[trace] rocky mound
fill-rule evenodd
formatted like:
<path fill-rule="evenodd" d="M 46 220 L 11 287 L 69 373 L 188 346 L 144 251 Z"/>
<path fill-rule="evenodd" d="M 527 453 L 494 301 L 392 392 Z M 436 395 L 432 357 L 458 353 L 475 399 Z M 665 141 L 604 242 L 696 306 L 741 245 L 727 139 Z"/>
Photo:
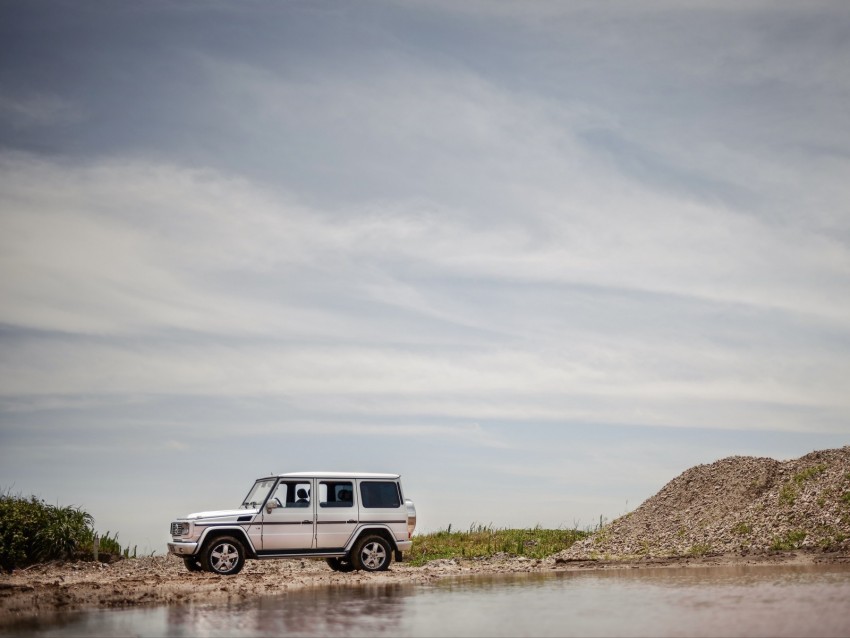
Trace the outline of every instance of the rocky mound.
<path fill-rule="evenodd" d="M 850 550 L 850 445 L 842 448 L 814 452 L 795 460 L 780 462 L 773 459 L 735 456 L 691 468 L 673 480 L 634 511 L 614 521 L 595 534 L 558 555 L 563 560 L 614 558 L 660 557 L 736 553 L 746 554 L 797 549 Z"/>

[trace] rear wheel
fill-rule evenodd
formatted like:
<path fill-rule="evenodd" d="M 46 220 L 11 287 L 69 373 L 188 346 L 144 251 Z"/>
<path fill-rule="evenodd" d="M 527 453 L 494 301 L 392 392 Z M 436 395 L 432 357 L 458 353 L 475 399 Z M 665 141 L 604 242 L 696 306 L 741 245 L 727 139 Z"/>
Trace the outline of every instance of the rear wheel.
<path fill-rule="evenodd" d="M 234 537 L 225 536 L 214 539 L 207 544 L 202 554 L 201 561 L 203 568 L 210 572 L 222 575 L 235 575 L 243 568 L 245 560 L 245 552 L 244 547 L 240 541 Z"/>
<path fill-rule="evenodd" d="M 183 559 L 186 569 L 191 572 L 198 572 L 203 571 L 203 567 L 200 562 L 196 557 L 184 557 Z"/>
<path fill-rule="evenodd" d="M 345 559 L 339 558 L 327 558 L 326 561 L 333 571 L 344 572 L 344 573 L 354 571 L 354 567 L 350 561 Z"/>
<path fill-rule="evenodd" d="M 374 536 L 367 536 L 356 543 L 351 555 L 351 561 L 355 569 L 371 572 L 388 570 L 391 560 L 391 549 L 387 540 L 380 536 Z"/>

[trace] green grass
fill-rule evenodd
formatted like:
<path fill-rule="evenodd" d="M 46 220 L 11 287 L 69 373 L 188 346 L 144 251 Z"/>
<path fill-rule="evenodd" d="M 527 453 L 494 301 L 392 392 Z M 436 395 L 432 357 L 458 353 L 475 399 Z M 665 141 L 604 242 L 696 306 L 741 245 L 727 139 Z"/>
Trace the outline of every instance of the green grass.
<path fill-rule="evenodd" d="M 794 481 L 799 485 L 808 480 L 824 472 L 827 468 L 827 464 L 820 464 L 805 469 L 798 473 L 794 477 Z"/>
<path fill-rule="evenodd" d="M 712 552 L 712 549 L 711 545 L 707 543 L 701 544 L 695 544 L 689 549 L 688 553 L 693 556 L 704 556 Z"/>
<path fill-rule="evenodd" d="M 776 551 L 787 551 L 801 548 L 803 542 L 809 534 L 802 530 L 794 530 L 789 532 L 783 537 L 776 537 L 774 538 L 770 549 Z"/>
<path fill-rule="evenodd" d="M 409 562 L 414 565 L 422 565 L 431 560 L 440 559 L 489 557 L 500 553 L 531 558 L 544 558 L 568 548 L 575 542 L 588 536 L 591 532 L 566 529 L 544 529 L 539 527 L 523 529 L 497 529 L 492 526 L 472 525 L 467 531 L 452 531 L 451 524 L 446 530 L 414 536 L 412 548 L 408 555 Z"/>
<path fill-rule="evenodd" d="M 779 499 L 779 503 L 790 506 L 794 504 L 798 495 L 797 489 L 792 482 L 788 482 L 780 488 Z"/>
<path fill-rule="evenodd" d="M 124 557 L 125 558 L 137 558 L 137 546 L 133 547 L 132 555 L 128 546 L 123 549 L 118 540 L 118 532 L 112 538 L 108 530 L 99 540 L 99 553 L 104 554 L 110 554 Z M 90 545 L 86 548 L 91 551 L 92 545 Z"/>
<path fill-rule="evenodd" d="M 0 494 L 0 568 L 9 571 L 18 567 L 52 560 L 76 558 L 86 554 L 91 555 L 95 534 L 93 516 L 78 507 L 52 505 L 34 496 L 27 498 L 7 492 Z M 117 534 L 111 539 L 108 532 L 100 541 L 100 554 L 122 554 L 121 547 L 117 541 Z M 127 557 L 128 551 L 124 550 L 123 555 Z"/>

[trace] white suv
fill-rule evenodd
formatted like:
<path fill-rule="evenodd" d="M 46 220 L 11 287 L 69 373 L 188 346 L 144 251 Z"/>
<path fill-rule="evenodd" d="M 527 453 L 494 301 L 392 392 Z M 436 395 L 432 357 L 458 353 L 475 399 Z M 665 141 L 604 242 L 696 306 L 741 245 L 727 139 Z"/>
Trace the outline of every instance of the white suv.
<path fill-rule="evenodd" d="M 412 545 L 411 537 L 416 525 L 416 512 L 412 501 L 404 499 L 399 475 L 388 474 L 321 472 L 297 472 L 257 479 L 239 509 L 194 513 L 171 523 L 172 542 L 168 543 L 169 552 L 181 557 L 190 571 L 204 570 L 223 575 L 238 574 L 247 559 L 322 557 L 336 571 L 379 571 L 388 569 L 393 555 L 398 562 Z"/>

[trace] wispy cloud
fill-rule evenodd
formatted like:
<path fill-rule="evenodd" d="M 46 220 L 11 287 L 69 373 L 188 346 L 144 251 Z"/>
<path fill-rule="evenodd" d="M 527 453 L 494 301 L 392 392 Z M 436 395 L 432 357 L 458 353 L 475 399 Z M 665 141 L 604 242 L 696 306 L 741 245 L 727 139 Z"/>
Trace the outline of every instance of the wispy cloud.
<path fill-rule="evenodd" d="M 27 93 L 15 95 L 0 95 L 0 121 L 7 123 L 14 129 L 28 129 L 34 127 L 47 127 L 72 123 L 78 123 L 84 119 L 84 115 L 80 108 L 71 101 L 54 94 L 46 93 Z"/>
<path fill-rule="evenodd" d="M 847 251 L 815 235 L 798 235 L 751 217 L 630 187 L 632 205 L 610 203 L 603 193 L 592 214 L 581 207 L 547 220 L 540 209 L 499 220 L 483 229 L 451 210 L 384 203 L 374 209 L 358 208 L 350 215 L 305 206 L 239 177 L 147 163 L 100 163 L 74 168 L 21 156 L 7 156 L 2 163 L 2 252 L 4 305 L 0 317 L 9 326 L 46 331 L 49 340 L 29 332 L 4 345 L 5 396 L 83 394 L 289 395 L 338 397 L 383 396 L 399 415 L 415 410 L 447 418 L 518 417 L 687 426 L 813 428 L 834 431 L 837 415 L 847 408 L 842 381 L 849 371 L 838 321 L 846 315 Z M 548 240 L 531 235 L 547 227 Z M 809 374 L 812 365 L 820 371 L 814 384 Z M 442 398 L 426 408 L 427 396 Z"/>

